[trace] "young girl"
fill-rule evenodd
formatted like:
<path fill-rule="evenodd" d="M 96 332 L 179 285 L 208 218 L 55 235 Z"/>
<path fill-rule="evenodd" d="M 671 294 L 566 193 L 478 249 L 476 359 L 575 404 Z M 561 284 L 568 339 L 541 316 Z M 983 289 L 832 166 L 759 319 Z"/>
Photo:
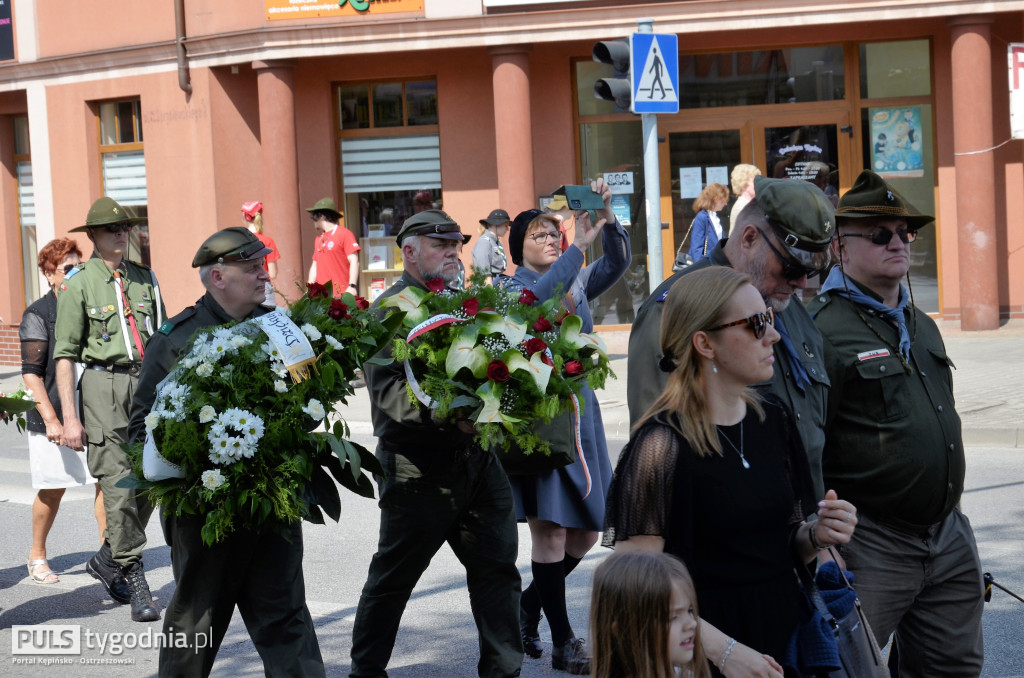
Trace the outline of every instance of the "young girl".
<path fill-rule="evenodd" d="M 604 560 L 595 570 L 591 606 L 591 625 L 593 678 L 707 678 L 709 674 L 700 639 L 696 595 L 692 580 L 683 562 L 668 554 L 642 551 L 616 553 Z"/>

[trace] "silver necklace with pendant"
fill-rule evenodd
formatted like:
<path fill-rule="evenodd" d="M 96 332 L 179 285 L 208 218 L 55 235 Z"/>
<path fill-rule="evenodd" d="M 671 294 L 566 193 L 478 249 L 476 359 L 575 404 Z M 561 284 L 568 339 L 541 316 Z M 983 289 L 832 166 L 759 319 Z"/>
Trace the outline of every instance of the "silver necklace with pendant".
<path fill-rule="evenodd" d="M 738 449 L 734 443 L 731 440 L 722 430 L 720 426 L 716 425 L 720 438 L 723 439 L 736 451 L 740 458 L 744 469 L 750 469 L 750 464 L 746 459 L 743 452 L 744 444 L 743 421 L 741 419 L 740 426 L 740 445 Z"/>

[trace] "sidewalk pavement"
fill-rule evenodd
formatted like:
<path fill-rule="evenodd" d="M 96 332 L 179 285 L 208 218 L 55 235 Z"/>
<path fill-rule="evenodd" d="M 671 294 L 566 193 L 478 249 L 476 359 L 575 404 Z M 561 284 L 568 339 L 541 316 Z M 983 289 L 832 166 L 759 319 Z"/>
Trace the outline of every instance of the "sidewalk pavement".
<path fill-rule="evenodd" d="M 941 320 L 938 324 L 946 344 L 947 351 L 956 368 L 953 377 L 957 409 L 962 421 L 964 446 L 1011 447 L 1024 448 L 1024 385 L 1020 376 L 1024 373 L 1024 319 L 1008 321 L 996 331 L 962 332 L 958 322 Z M 608 380 L 606 388 L 598 394 L 610 450 L 615 452 L 629 437 L 629 422 L 626 391 L 628 330 L 599 332 L 607 346 L 612 368 L 617 378 Z M 372 435 L 369 400 L 364 389 L 359 389 L 349 405 L 343 407 L 340 412 L 355 433 Z M 21 382 L 20 371 L 14 367 L 0 367 L 0 391 L 8 392 L 17 388 Z"/>

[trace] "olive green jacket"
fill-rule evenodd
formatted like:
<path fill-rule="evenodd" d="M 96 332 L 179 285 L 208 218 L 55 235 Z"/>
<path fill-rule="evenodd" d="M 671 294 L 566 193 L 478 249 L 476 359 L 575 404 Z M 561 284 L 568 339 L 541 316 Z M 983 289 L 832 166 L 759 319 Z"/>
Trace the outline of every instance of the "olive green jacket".
<path fill-rule="evenodd" d="M 91 258 L 79 266 L 80 270 L 61 284 L 55 330 L 54 360 L 64 358 L 89 364 L 107 365 L 136 363 L 142 360 L 135 346 L 128 313 L 134 318 L 143 347 L 163 321 L 165 311 L 155 276 L 148 267 L 124 259 L 122 272 L 129 309 L 124 308 L 113 273 L 101 257 L 95 254 Z"/>

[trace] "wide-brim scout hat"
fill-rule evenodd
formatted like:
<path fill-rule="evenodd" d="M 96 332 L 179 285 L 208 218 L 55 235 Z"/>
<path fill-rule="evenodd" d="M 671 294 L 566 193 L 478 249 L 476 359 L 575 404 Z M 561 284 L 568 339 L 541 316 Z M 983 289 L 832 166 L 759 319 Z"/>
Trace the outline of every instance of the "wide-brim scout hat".
<path fill-rule="evenodd" d="M 873 171 L 865 170 L 857 178 L 852 188 L 843 195 L 839 201 L 836 211 L 837 218 L 841 220 L 887 217 L 897 218 L 905 220 L 909 230 L 917 230 L 935 221 L 933 216 L 920 213 L 895 190 Z"/>
<path fill-rule="evenodd" d="M 230 227 L 210 235 L 202 244 L 193 259 L 192 266 L 194 268 L 221 263 L 243 262 L 261 259 L 274 251 L 272 248 L 267 247 L 252 233 L 246 227 Z"/>
<path fill-rule="evenodd" d="M 504 209 L 496 209 L 491 211 L 487 218 L 479 220 L 479 223 L 484 226 L 497 226 L 512 221 L 509 215 Z"/>
<path fill-rule="evenodd" d="M 445 211 L 433 209 L 417 213 L 405 220 L 396 236 L 397 244 L 401 245 L 404 239 L 413 235 L 418 235 L 441 239 L 462 241 L 465 245 L 471 237 L 462 233 L 459 225 Z"/>
<path fill-rule="evenodd" d="M 126 209 L 110 197 L 104 196 L 95 201 L 89 210 L 85 224 L 71 229 L 69 232 L 85 232 L 90 228 L 102 227 L 107 225 L 126 222 L 132 225 L 136 225 L 147 220 L 132 216 Z"/>
<path fill-rule="evenodd" d="M 808 268 L 820 269 L 828 260 L 827 249 L 835 234 L 836 219 L 835 208 L 820 188 L 809 182 L 796 179 L 775 179 L 762 176 L 754 176 L 755 200 L 764 212 L 768 222 L 773 226 L 780 241 L 792 257 Z"/>
<path fill-rule="evenodd" d="M 325 212 L 333 215 L 333 220 L 336 221 L 343 217 L 343 213 L 338 210 L 336 204 L 333 199 L 329 197 L 325 197 L 320 200 L 311 208 L 305 208 L 308 213 Z"/>

